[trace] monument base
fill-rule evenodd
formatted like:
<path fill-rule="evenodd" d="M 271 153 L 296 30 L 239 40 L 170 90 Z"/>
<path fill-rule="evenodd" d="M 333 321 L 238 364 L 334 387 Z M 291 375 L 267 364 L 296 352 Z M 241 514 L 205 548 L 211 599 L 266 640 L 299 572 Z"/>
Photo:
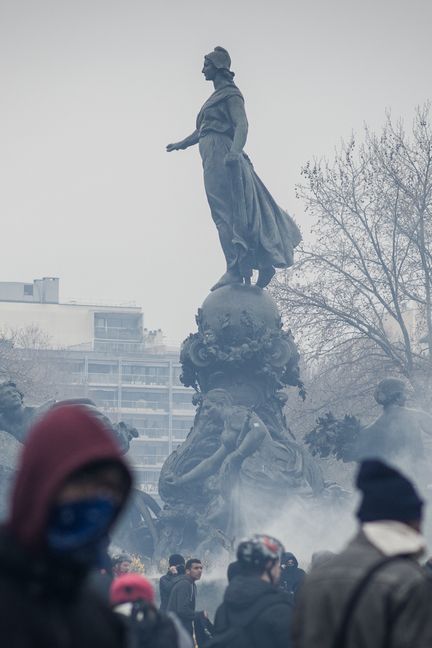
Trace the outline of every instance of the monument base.
<path fill-rule="evenodd" d="M 167 555 L 172 551 L 191 552 L 199 548 L 201 552 L 221 544 L 228 548 L 241 536 L 252 530 L 261 531 L 281 505 L 299 498 L 314 498 L 324 490 L 324 482 L 319 467 L 308 453 L 295 439 L 288 427 L 283 410 L 287 397 L 284 389 L 290 385 L 302 390 L 298 366 L 299 356 L 291 331 L 284 331 L 276 303 L 269 293 L 256 286 L 235 284 L 215 290 L 206 299 L 196 318 L 198 331 L 187 338 L 183 344 L 181 354 L 183 384 L 197 390 L 193 402 L 198 406 L 193 427 L 184 443 L 166 460 L 160 475 L 159 491 L 165 506 L 157 521 L 159 540 L 156 554 Z"/>

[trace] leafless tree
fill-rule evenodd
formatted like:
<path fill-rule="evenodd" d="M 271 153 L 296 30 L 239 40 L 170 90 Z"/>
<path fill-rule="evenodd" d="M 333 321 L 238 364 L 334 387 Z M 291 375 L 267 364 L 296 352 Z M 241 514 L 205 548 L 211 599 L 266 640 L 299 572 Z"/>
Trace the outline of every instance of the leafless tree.
<path fill-rule="evenodd" d="M 416 399 L 425 403 L 431 400 L 432 366 L 432 288 L 431 284 L 432 208 L 432 129 L 429 105 L 418 109 L 410 132 L 406 133 L 402 123 L 395 123 L 389 113 L 381 134 L 374 134 L 366 126 L 364 140 L 359 146 L 354 137 L 336 153 L 334 160 L 309 163 L 301 170 L 305 181 L 298 189 L 298 196 L 316 220 L 310 243 L 303 243 L 294 268 L 279 276 L 272 289 L 285 317 L 296 334 L 312 381 L 330 388 L 328 402 L 347 400 L 351 390 L 365 396 L 383 374 L 397 374 L 407 379 L 411 385 Z"/>
<path fill-rule="evenodd" d="M 19 329 L 0 331 L 0 380 L 12 380 L 28 401 L 39 404 L 56 396 L 60 379 L 60 371 L 46 352 L 50 345 L 49 337 L 38 326 L 29 326 Z"/>

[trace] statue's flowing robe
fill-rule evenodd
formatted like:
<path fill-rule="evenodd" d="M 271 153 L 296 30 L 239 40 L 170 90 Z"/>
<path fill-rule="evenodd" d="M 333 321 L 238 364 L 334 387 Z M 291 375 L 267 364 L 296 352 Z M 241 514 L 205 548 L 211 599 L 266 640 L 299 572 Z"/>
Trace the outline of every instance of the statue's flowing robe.
<path fill-rule="evenodd" d="M 230 113 L 228 103 L 231 97 L 239 97 L 243 103 L 243 97 L 240 90 L 232 83 L 215 91 L 203 106 L 197 118 L 197 129 L 199 133 L 199 148 L 203 164 L 205 188 L 213 219 L 218 229 L 222 247 L 227 261 L 228 270 L 238 265 L 241 271 L 242 266 L 258 269 L 271 267 L 284 268 L 293 265 L 293 251 L 301 239 L 300 231 L 288 213 L 279 207 L 254 170 L 251 162 L 244 152 L 241 157 L 239 165 L 226 165 L 224 160 L 231 148 L 234 134 L 234 126 Z"/>

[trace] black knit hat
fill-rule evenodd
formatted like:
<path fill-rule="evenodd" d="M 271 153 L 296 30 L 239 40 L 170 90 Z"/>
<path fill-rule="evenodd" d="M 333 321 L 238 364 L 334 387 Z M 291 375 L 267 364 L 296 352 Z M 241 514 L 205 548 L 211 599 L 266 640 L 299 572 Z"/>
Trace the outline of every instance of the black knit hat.
<path fill-rule="evenodd" d="M 357 487 L 364 494 L 356 516 L 362 522 L 368 522 L 382 520 L 394 520 L 404 522 L 420 520 L 422 516 L 423 501 L 417 493 L 411 481 L 395 469 L 378 460 L 366 460 L 361 463 L 356 482 Z"/>
<path fill-rule="evenodd" d="M 172 566 L 185 565 L 185 560 L 183 556 L 179 554 L 174 554 L 169 557 L 169 564 L 170 568 Z"/>

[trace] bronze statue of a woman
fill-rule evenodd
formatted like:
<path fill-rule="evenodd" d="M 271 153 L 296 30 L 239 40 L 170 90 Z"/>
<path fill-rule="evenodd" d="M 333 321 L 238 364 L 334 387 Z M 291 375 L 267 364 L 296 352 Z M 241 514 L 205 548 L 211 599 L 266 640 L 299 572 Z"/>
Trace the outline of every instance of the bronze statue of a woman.
<path fill-rule="evenodd" d="M 242 94 L 233 81 L 234 73 L 230 70 L 231 60 L 227 50 L 217 46 L 212 53 L 205 55 L 203 71 L 206 80 L 213 82 L 215 90 L 202 107 L 197 117 L 196 130 L 182 141 L 167 146 L 167 152 L 187 148 L 198 143 L 203 164 L 205 188 L 212 216 L 217 228 L 227 267 L 226 271 L 212 289 L 235 283 L 250 283 L 254 268 L 259 271 L 257 285 L 263 288 L 268 285 L 275 272 L 275 268 L 285 268 L 293 265 L 293 251 L 301 239 L 299 229 L 287 212 L 280 208 L 255 172 L 251 162 L 243 150 L 247 139 L 248 125 Z"/>

